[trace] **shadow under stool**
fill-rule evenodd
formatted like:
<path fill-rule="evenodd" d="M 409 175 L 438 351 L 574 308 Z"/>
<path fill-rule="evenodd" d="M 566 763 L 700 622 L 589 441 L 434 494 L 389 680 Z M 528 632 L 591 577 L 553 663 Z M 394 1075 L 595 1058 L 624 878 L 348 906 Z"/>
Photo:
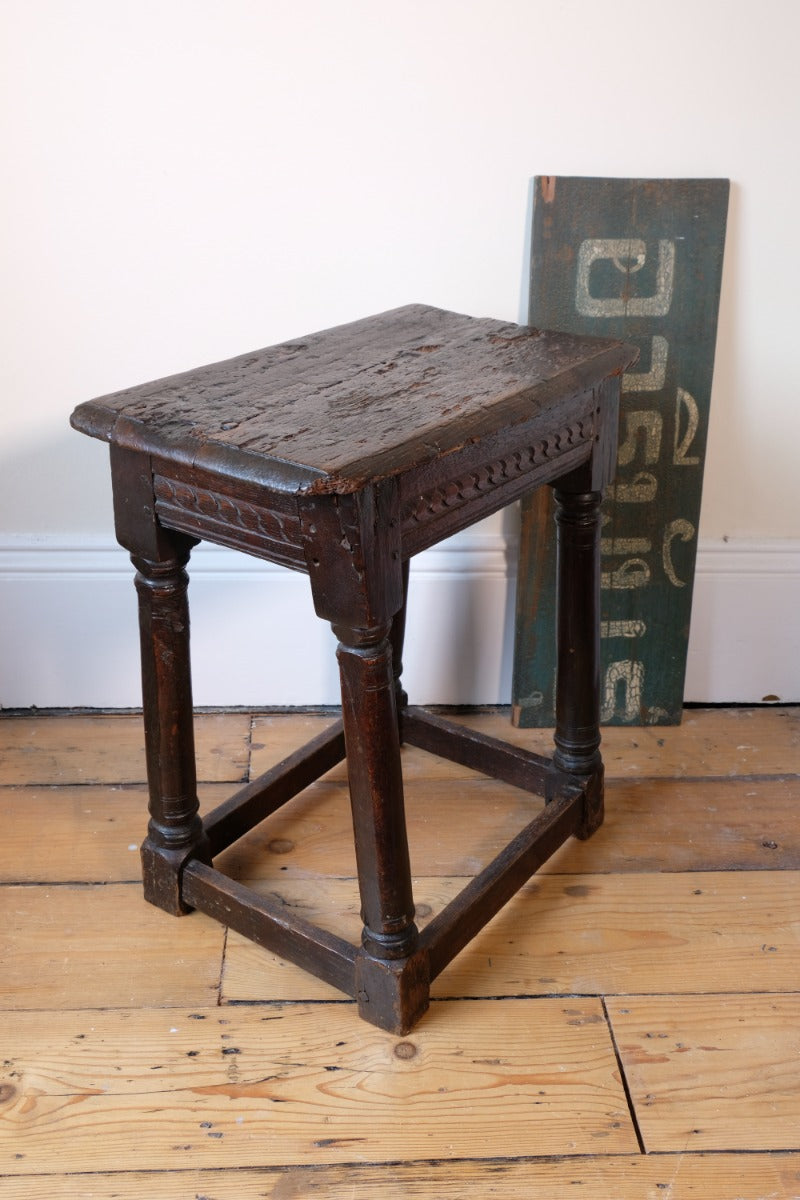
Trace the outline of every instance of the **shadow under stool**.
<path fill-rule="evenodd" d="M 137 569 L 150 820 L 142 855 L 145 898 L 174 915 L 197 908 L 354 997 L 363 1018 L 396 1034 L 407 1033 L 428 1007 L 430 983 L 568 836 L 588 837 L 603 820 L 603 768 L 599 748 L 599 504 L 615 464 L 620 378 L 637 351 L 619 342 L 549 332 L 412 305 L 84 403 L 71 416 L 74 428 L 110 443 L 116 533 Z M 557 711 L 553 758 L 546 758 L 461 727 L 409 703 L 400 682 L 409 558 L 545 483 L 555 487 L 558 550 Z M 192 548 L 203 538 L 309 574 L 316 614 L 331 623 L 337 637 L 342 699 L 342 720 L 200 819 L 196 791 L 186 566 Z M 358 948 L 215 870 L 214 857 L 345 757 L 347 764 L 363 928 Z M 403 741 L 545 797 L 545 809 L 420 932 L 415 924 L 400 762 Z"/>

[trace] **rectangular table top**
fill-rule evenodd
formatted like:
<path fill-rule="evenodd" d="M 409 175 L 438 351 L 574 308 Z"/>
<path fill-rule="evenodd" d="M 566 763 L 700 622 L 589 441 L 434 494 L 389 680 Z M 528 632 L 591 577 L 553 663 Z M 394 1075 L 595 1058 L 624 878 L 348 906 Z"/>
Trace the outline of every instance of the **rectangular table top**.
<path fill-rule="evenodd" d="M 608 376 L 620 374 L 636 359 L 636 349 L 619 341 L 542 331 L 495 320 L 474 318 L 423 305 L 411 305 L 82 403 L 71 416 L 75 429 L 115 444 L 296 494 L 345 494 L 360 490 L 368 481 L 390 477 L 442 457 L 503 428 L 541 416 L 543 433 L 560 428 L 576 400 Z"/>

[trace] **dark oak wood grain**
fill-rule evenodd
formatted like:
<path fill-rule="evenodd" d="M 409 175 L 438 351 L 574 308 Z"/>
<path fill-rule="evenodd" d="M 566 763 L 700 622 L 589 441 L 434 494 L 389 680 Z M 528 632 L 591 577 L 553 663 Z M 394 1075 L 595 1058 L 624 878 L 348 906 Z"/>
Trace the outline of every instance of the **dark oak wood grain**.
<path fill-rule="evenodd" d="M 372 481 L 435 461 L 524 417 L 540 416 L 543 435 L 557 433 L 574 394 L 591 387 L 608 374 L 620 373 L 630 363 L 631 351 L 620 342 L 544 332 L 493 320 L 482 320 L 421 305 L 409 306 L 104 397 L 78 407 L 72 422 L 81 431 L 135 450 L 164 451 L 167 458 L 258 482 L 280 491 L 323 493 L 357 491 Z"/>
<path fill-rule="evenodd" d="M 423 948 L 429 953 L 431 977 L 435 978 L 552 854 L 557 850 L 576 829 L 581 816 L 581 796 L 563 796 L 550 804 L 529 823 L 506 848 L 457 895 L 425 928 L 422 935 Z"/>
<path fill-rule="evenodd" d="M 310 743 L 271 768 L 236 793 L 204 817 L 203 823 L 213 855 L 218 854 L 291 799 L 345 757 L 345 746 L 341 721 L 335 723 Z"/>
<path fill-rule="evenodd" d="M 543 794 L 552 766 L 551 759 L 452 722 L 441 716 L 415 707 L 407 708 L 403 716 L 404 737 L 407 743 L 522 789 Z"/>
<path fill-rule="evenodd" d="M 275 899 L 261 895 L 199 861 L 194 861 L 185 868 L 184 891 L 188 903 L 271 951 L 277 953 L 351 996 L 355 996 L 355 950 L 349 943 L 305 920 Z"/>

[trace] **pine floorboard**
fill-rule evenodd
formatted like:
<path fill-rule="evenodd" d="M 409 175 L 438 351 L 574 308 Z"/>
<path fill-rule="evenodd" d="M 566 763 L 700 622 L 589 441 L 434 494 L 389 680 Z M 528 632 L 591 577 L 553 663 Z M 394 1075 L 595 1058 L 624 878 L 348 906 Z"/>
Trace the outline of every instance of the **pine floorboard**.
<path fill-rule="evenodd" d="M 744 892 L 740 873 L 719 872 L 698 874 L 550 875 L 531 880 L 434 982 L 432 994 L 439 997 L 484 996 L 611 995 L 740 991 L 744 979 L 757 979 L 760 991 L 788 992 L 797 989 L 800 978 L 800 873 L 761 872 L 750 875 Z M 337 992 L 232 932 L 228 939 L 222 989 L 222 1001 L 256 1002 L 266 994 L 289 999 L 301 989 L 305 998 L 333 998 Z M 310 879 L 287 880 L 271 892 L 312 921 L 355 942 L 361 930 L 355 881 L 322 882 Z M 464 879 L 416 879 L 416 899 L 421 927 L 459 891 Z"/>
<path fill-rule="evenodd" d="M 304 1197 L 473 1197 L 756 1200 L 800 1196 L 800 835 L 794 809 L 800 794 L 800 711 L 794 708 L 687 710 L 680 728 L 605 731 L 608 815 L 605 825 L 589 843 L 570 841 L 438 978 L 430 1011 L 407 1038 L 397 1039 L 358 1021 L 352 1002 L 198 913 L 177 921 L 142 902 L 136 855 L 147 817 L 141 720 L 137 714 L 11 715 L 0 720 L 0 1194 L 21 1200 L 55 1196 L 227 1200 Z M 221 856 L 222 869 L 355 940 L 359 923 L 344 769 L 341 765 Z M 404 758 L 418 919 L 423 924 L 526 822 L 540 801 L 411 748 Z M 201 806 L 208 809 L 323 728 L 331 715 L 237 713 L 199 713 L 196 725 Z M 546 733 L 513 729 L 502 711 L 457 716 L 496 736 L 547 750 Z"/>
<path fill-rule="evenodd" d="M 578 1157 L 450 1160 L 445 1163 L 409 1162 L 364 1166 L 360 1164 L 227 1169 L 223 1168 L 71 1174 L 58 1176 L 58 1200 L 232 1200 L 375 1200 L 484 1200 L 686 1200 L 784 1200 L 797 1196 L 800 1189 L 800 1156 L 791 1153 L 717 1154 L 690 1153 L 640 1156 Z M 13 1182 L 15 1200 L 54 1200 L 53 1175 L 17 1176 Z"/>

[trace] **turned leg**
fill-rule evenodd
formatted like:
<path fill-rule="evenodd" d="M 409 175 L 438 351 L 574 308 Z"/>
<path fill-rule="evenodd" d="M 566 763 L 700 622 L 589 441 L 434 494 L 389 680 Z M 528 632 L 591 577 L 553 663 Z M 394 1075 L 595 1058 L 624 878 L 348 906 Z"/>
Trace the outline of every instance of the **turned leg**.
<path fill-rule="evenodd" d="M 550 798 L 558 792 L 560 785 L 558 774 L 574 779 L 585 790 L 586 804 L 577 837 L 588 838 L 603 821 L 603 766 L 600 751 L 600 626 L 600 491 L 574 492 L 555 488 L 557 539 L 557 646 L 555 756 Z"/>
<path fill-rule="evenodd" d="M 390 624 L 364 629 L 333 625 L 340 644 L 337 653 L 341 673 L 343 718 L 363 922 L 362 947 L 357 960 L 357 990 L 360 1013 L 369 1021 L 395 1033 L 406 1033 L 428 1007 L 427 958 L 418 952 L 404 807 Z"/>
<path fill-rule="evenodd" d="M 111 444 L 111 459 L 116 533 L 119 543 L 129 551 L 137 573 L 135 582 L 139 600 L 144 728 L 151 817 L 147 836 L 141 847 L 145 898 L 176 916 L 189 910 L 180 897 L 180 876 L 185 863 L 193 857 L 210 863 L 210 852 L 199 817 L 196 783 L 189 645 L 188 578 L 185 567 L 196 540 L 163 527 L 156 517 L 150 456 Z"/>
<path fill-rule="evenodd" d="M 150 798 L 148 834 L 141 848 L 145 898 L 176 916 L 189 910 L 180 897 L 180 874 L 190 857 L 210 862 L 209 851 L 198 812 L 189 649 L 188 576 L 185 567 L 190 551 L 184 547 L 172 557 L 155 563 L 135 555 L 131 556 L 137 571 L 135 582 L 139 600 L 144 721 L 147 765 Z"/>
<path fill-rule="evenodd" d="M 398 721 L 398 685 L 393 664 L 393 647 L 397 647 L 398 675 L 408 572 L 402 565 L 401 526 L 396 482 L 389 479 L 355 494 L 311 496 L 302 503 L 301 526 L 316 613 L 330 623 L 339 641 L 337 654 L 341 677 L 342 711 L 363 926 L 362 943 L 355 960 L 355 986 L 361 1017 L 395 1034 L 406 1033 L 429 1006 L 429 955 L 418 947 L 405 819 Z"/>

